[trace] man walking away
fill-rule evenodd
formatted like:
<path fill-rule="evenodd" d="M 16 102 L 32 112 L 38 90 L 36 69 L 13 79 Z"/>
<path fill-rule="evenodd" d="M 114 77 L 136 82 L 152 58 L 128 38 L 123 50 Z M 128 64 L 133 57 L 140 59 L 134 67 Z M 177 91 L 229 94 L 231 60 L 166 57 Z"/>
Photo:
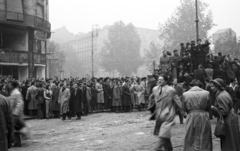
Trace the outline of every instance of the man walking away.
<path fill-rule="evenodd" d="M 0 141 L 0 147 L 1 151 L 8 151 L 8 149 L 12 147 L 13 137 L 13 124 L 12 113 L 10 103 L 4 96 L 0 94 Z"/>

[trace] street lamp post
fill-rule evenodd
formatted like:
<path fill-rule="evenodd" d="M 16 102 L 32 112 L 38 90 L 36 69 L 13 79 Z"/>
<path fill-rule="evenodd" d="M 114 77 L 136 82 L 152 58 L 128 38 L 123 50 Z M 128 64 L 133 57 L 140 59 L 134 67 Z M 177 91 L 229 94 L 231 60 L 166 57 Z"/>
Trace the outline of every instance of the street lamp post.
<path fill-rule="evenodd" d="M 92 25 L 92 77 L 94 77 L 94 46 L 93 42 L 94 36 L 94 27 L 97 27 L 99 25 Z M 97 34 L 96 35 L 97 37 Z"/>
<path fill-rule="evenodd" d="M 195 19 L 196 25 L 196 39 L 197 37 L 196 42 L 197 42 L 199 38 L 199 28 L 198 30 L 199 26 L 198 11 L 198 0 L 195 0 L 196 14 L 196 21 Z"/>

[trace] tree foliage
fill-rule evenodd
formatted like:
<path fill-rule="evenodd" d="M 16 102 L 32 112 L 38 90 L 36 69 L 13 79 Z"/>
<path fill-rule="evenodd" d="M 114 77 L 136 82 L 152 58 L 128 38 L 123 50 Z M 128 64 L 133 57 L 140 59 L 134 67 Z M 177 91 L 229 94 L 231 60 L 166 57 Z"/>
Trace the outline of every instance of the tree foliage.
<path fill-rule="evenodd" d="M 214 51 L 215 53 L 222 52 L 224 54 L 229 54 L 233 56 L 238 57 L 240 56 L 240 40 L 237 41 L 237 40 L 236 36 L 232 36 L 231 32 L 229 33 L 227 33 L 220 37 L 216 42 L 214 46 Z"/>
<path fill-rule="evenodd" d="M 111 72 L 115 70 L 116 70 L 122 75 L 127 76 L 133 74 L 131 73 L 136 73 L 137 70 L 141 65 L 143 63 L 140 55 L 140 50 L 141 40 L 135 29 L 135 27 L 131 23 L 127 25 L 126 25 L 121 21 L 114 23 L 114 25 L 110 27 L 109 31 L 108 32 L 108 38 L 104 43 L 104 45 L 102 49 L 101 59 L 101 63 L 103 67 L 107 72 Z"/>
<path fill-rule="evenodd" d="M 173 14 L 164 24 L 160 24 L 160 33 L 161 33 L 159 37 L 160 39 L 164 40 L 164 49 L 171 50 L 173 50 L 179 48 L 179 43 L 183 42 L 184 43 L 189 42 L 192 40 L 196 40 L 196 22 L 195 24 L 196 17 L 196 13 L 195 0 L 181 0 L 180 7 L 179 5 Z M 207 10 L 208 6 L 209 5 L 205 3 L 200 0 L 198 0 L 198 5 L 199 27 L 199 38 L 202 39 L 207 39 L 208 37 L 208 32 L 214 25 L 213 21 L 212 12 L 209 10 Z"/>
<path fill-rule="evenodd" d="M 59 71 L 61 70 L 61 62 L 63 66 L 63 64 L 64 64 L 66 60 L 66 56 L 64 51 L 61 51 L 60 45 L 57 43 L 53 41 L 50 41 L 48 45 L 48 52 L 51 54 L 49 54 L 51 57 L 49 61 L 50 61 L 50 65 L 49 70 L 50 76 L 53 77 L 59 75 Z"/>
<path fill-rule="evenodd" d="M 153 61 L 157 62 L 156 63 L 158 62 L 162 52 L 161 50 L 162 46 L 159 44 L 157 44 L 153 42 L 151 42 L 149 46 L 149 50 L 145 50 L 144 61 L 145 59 L 145 64 L 151 72 L 153 68 Z"/>
<path fill-rule="evenodd" d="M 65 76 L 78 77 L 83 77 L 87 75 L 84 73 L 89 73 L 84 69 L 91 64 L 90 63 L 90 62 L 85 61 L 87 60 L 81 61 L 79 58 L 78 52 L 74 51 L 74 49 L 70 46 L 66 47 L 68 48 L 64 48 L 67 50 L 66 53 L 66 62 L 64 66 L 65 74 Z"/>

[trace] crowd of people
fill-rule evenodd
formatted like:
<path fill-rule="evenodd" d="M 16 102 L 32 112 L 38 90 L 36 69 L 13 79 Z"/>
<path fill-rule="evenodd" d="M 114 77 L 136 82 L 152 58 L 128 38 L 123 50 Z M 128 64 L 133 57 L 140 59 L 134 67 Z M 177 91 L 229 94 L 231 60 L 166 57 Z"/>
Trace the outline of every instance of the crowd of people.
<path fill-rule="evenodd" d="M 163 51 L 163 55 L 160 59 L 159 71 L 160 73 L 141 78 L 137 77 L 111 78 L 77 78 L 61 79 L 57 78 L 51 79 L 34 79 L 30 78 L 21 83 L 11 78 L 2 79 L 0 83 L 0 101 L 1 117 L 6 116 L 7 121 L 1 118 L 4 128 L 9 131 L 0 135 L 1 140 L 5 140 L 3 144 L 2 148 L 10 148 L 14 139 L 14 146 L 21 146 L 21 135 L 27 135 L 27 126 L 23 119 L 23 115 L 35 116 L 40 119 L 59 118 L 63 120 L 74 118 L 79 121 L 82 117 L 95 112 L 129 112 L 136 108 L 140 111 L 148 109 L 153 113 L 150 120 L 156 120 L 154 132 L 159 138 L 159 142 L 156 150 L 162 150 L 162 148 L 169 151 L 173 150 L 171 142 L 171 129 L 174 124 L 174 117 L 179 114 L 180 122 L 183 125 L 183 118 L 187 118 L 186 123 L 186 133 L 184 141 L 184 151 L 195 150 L 213 150 L 212 141 L 211 125 L 210 120 L 215 117 L 224 124 L 224 128 L 214 132 L 215 135 L 221 139 L 221 149 L 224 151 L 240 151 L 240 136 L 237 113 L 240 113 L 240 89 L 238 83 L 240 80 L 240 64 L 238 60 L 230 55 L 223 55 L 218 52 L 218 56 L 208 55 L 209 51 L 209 44 L 207 40 L 203 45 L 199 39 L 197 46 L 194 41 L 185 46 L 181 44 L 180 56 L 178 50 L 174 50 L 174 55 L 167 51 Z M 12 135 L 12 131 L 11 127 L 14 127 L 14 135 Z M 218 121 L 217 126 L 222 123 Z"/>
<path fill-rule="evenodd" d="M 224 151 L 236 151 L 240 150 L 240 132 L 238 119 L 238 115 L 240 112 L 240 91 L 239 87 L 240 69 L 240 64 L 238 59 L 230 55 L 224 55 L 220 52 L 215 56 L 209 53 L 209 44 L 207 40 L 203 45 L 199 39 L 196 46 L 193 40 L 190 45 L 188 42 L 185 47 L 183 43 L 180 44 L 181 48 L 179 54 L 178 50 L 174 50 L 174 55 L 167 51 L 163 51 L 163 55 L 160 59 L 160 67 L 157 85 L 153 89 L 149 99 L 151 103 L 150 109 L 154 115 L 150 118 L 156 120 L 154 135 L 158 135 L 159 141 L 156 150 L 163 150 L 172 151 L 173 149 L 171 141 L 171 129 L 174 124 L 174 116 L 179 115 L 181 124 L 183 121 L 183 116 L 187 118 L 185 126 L 186 128 L 183 151 L 196 150 L 204 150 L 213 151 L 212 135 L 212 130 L 210 120 L 216 117 L 218 121 L 214 130 L 214 135 L 220 138 L 221 150 Z"/>

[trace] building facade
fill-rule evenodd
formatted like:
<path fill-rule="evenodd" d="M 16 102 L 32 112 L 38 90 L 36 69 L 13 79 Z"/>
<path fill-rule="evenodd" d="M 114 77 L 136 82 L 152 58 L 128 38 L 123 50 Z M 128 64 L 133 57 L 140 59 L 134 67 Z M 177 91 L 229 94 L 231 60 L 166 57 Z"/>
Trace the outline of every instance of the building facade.
<path fill-rule="evenodd" d="M 98 30 L 94 30 L 92 39 L 92 32 L 87 33 L 80 36 L 75 37 L 75 39 L 62 43 L 61 46 L 66 52 L 66 54 L 74 54 L 78 57 L 77 61 L 71 61 L 74 59 L 67 56 L 67 62 L 66 60 L 67 67 L 64 69 L 66 74 L 65 73 L 65 77 L 69 77 L 70 76 L 72 71 L 71 66 L 72 66 L 70 62 L 77 63 L 78 61 L 79 65 L 79 68 L 74 70 L 82 70 L 78 72 L 80 77 L 88 75 L 92 76 L 92 49 L 93 51 L 93 62 L 94 76 L 97 77 L 113 76 L 112 73 L 109 73 L 104 70 L 101 66 L 101 55 L 102 49 L 104 45 L 105 40 L 107 40 L 108 36 L 109 25 L 104 27 Z M 149 50 L 150 43 L 153 42 L 160 44 L 163 43 L 159 40 L 158 36 L 159 34 L 157 30 L 156 30 L 141 28 L 136 27 L 136 30 L 139 35 L 141 40 L 141 44 L 140 53 L 143 58 L 146 50 Z M 149 74 L 149 69 L 144 66 L 143 66 L 138 69 L 136 76 L 145 76 Z M 118 76 L 117 70 L 114 75 Z"/>
<path fill-rule="evenodd" d="M 51 34 L 51 25 L 48 20 L 49 20 L 49 5 L 48 0 L 0 0 L 0 42 L 0 73 L 2 77 L 12 77 L 21 81 L 22 81 L 29 77 L 36 78 L 45 78 L 46 74 L 46 55 L 47 41 Z"/>
<path fill-rule="evenodd" d="M 213 36 L 213 44 L 216 44 L 218 40 L 224 40 L 226 37 L 231 36 L 232 38 L 236 38 L 237 36 L 235 31 L 234 31 L 230 28 L 225 28 L 227 29 L 223 29 L 217 30 L 214 34 L 213 32 L 212 38 Z"/>

